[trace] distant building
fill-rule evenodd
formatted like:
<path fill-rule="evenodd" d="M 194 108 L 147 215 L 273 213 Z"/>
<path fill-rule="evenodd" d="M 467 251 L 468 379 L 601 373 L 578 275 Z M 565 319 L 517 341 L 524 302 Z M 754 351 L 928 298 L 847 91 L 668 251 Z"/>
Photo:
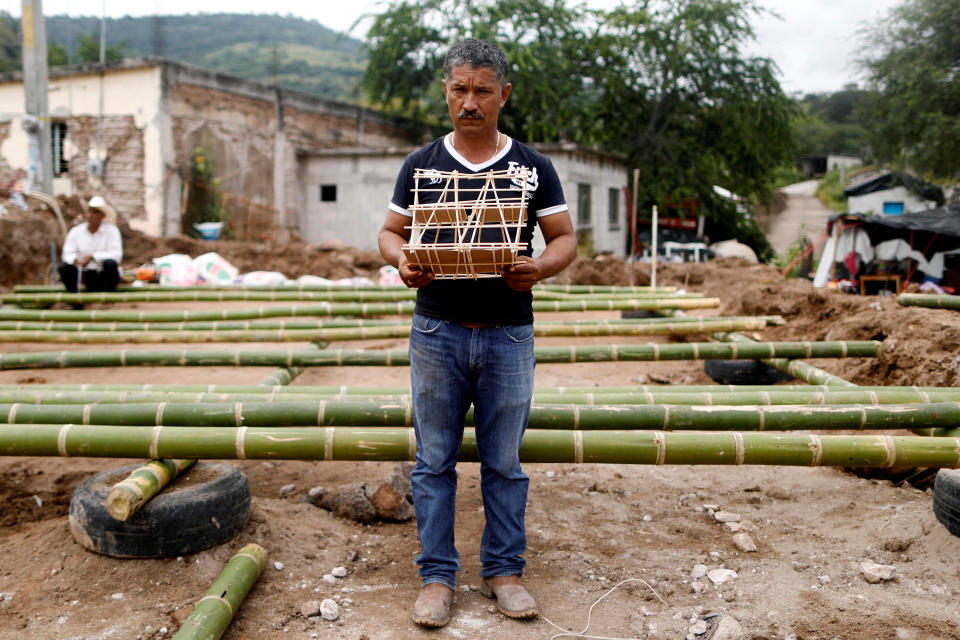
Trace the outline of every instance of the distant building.
<path fill-rule="evenodd" d="M 806 177 L 811 178 L 822 175 L 831 170 L 840 168 L 845 171 L 862 165 L 863 161 L 860 156 L 840 153 L 826 153 L 824 154 L 813 154 L 800 157 L 797 162 L 797 167 Z"/>
<path fill-rule="evenodd" d="M 879 171 L 857 176 L 844 190 L 844 195 L 847 199 L 848 211 L 852 213 L 899 215 L 929 210 L 944 204 L 944 196 L 942 190 L 937 186 L 905 173 L 894 171 Z"/>
<path fill-rule="evenodd" d="M 108 63 L 102 74 L 99 65 L 80 65 L 50 69 L 49 108 L 53 119 L 54 187 L 56 195 L 102 194 L 134 228 L 154 236 L 182 234 L 182 210 L 192 151 L 201 148 L 229 205 L 231 229 L 258 229 L 257 238 L 286 240 L 292 232 L 312 244 L 334 239 L 361 249 L 376 249 L 377 233 L 387 211 L 396 176 L 406 154 L 423 142 L 421 133 L 409 121 L 350 104 L 268 86 L 159 58 L 147 58 Z M 626 202 L 626 164 L 620 158 L 569 144 L 533 145 L 550 156 L 560 175 L 581 245 L 586 251 L 624 253 L 629 227 Z M 22 127 L 24 99 L 21 73 L 0 74 L 0 184 L 27 167 L 27 136 Z"/>
<path fill-rule="evenodd" d="M 299 225 L 298 150 L 349 147 L 377 148 L 415 144 L 418 139 L 409 122 L 371 110 L 303 93 L 283 90 L 159 58 L 144 58 L 108 63 L 103 71 L 95 64 L 51 68 L 49 93 L 54 159 L 54 189 L 56 195 L 102 194 L 134 227 L 150 235 L 174 235 L 181 232 L 181 207 L 193 149 L 202 148 L 219 181 L 217 187 L 232 198 L 232 209 L 247 215 L 269 213 L 266 219 L 277 237 Z M 27 168 L 27 136 L 22 126 L 25 104 L 21 73 L 0 74 L 0 182 L 8 182 L 18 170 Z"/>

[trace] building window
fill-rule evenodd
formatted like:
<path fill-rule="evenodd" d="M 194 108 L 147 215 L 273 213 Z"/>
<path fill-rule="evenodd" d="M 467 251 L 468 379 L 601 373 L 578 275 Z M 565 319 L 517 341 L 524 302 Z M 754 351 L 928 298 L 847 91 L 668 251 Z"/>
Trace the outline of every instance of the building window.
<path fill-rule="evenodd" d="M 608 224 L 610 230 L 617 230 L 620 228 L 619 205 L 619 189 L 615 188 L 610 188 L 608 191 Z"/>
<path fill-rule="evenodd" d="M 67 133 L 67 127 L 65 122 L 51 122 L 51 129 L 52 157 L 52 175 L 58 177 L 68 172 L 68 161 L 65 156 L 64 145 Z"/>
<path fill-rule="evenodd" d="M 320 202 L 337 202 L 337 185 L 320 185 Z"/>
<path fill-rule="evenodd" d="M 883 203 L 883 213 L 890 215 L 902 215 L 904 212 L 904 202 L 895 202 L 887 201 Z"/>
<path fill-rule="evenodd" d="M 577 222 L 578 228 L 588 228 L 592 225 L 591 218 L 591 185 L 580 183 L 578 187 L 577 212 Z"/>

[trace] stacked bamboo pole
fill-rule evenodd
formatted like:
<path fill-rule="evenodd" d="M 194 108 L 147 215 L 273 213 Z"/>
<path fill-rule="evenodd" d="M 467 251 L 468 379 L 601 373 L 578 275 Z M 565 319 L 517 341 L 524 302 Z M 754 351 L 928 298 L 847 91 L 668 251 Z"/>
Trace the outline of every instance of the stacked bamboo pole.
<path fill-rule="evenodd" d="M 285 329 L 275 330 L 263 329 L 196 331 L 64 331 L 37 330 L 33 331 L 0 331 L 0 342 L 75 343 L 142 343 L 279 342 L 344 341 L 408 337 L 410 330 L 409 324 L 369 327 L 317 329 Z M 730 320 L 725 319 L 675 323 L 669 322 L 631 326 L 626 324 L 562 325 L 534 325 L 535 336 L 616 336 L 689 335 L 721 331 L 758 330 L 765 328 L 767 323 L 764 319 Z"/>
<path fill-rule="evenodd" d="M 760 465 L 864 467 L 960 467 L 960 438 L 875 435 L 849 435 L 779 434 L 727 431 L 723 432 L 603 431 L 526 431 L 520 450 L 520 461 L 562 463 Z M 415 459 L 416 442 L 412 428 L 291 427 L 269 428 L 140 427 L 136 426 L 68 425 L 19 425 L 14 428 L 0 428 L 0 455 L 148 458 L 398 461 Z M 473 429 L 466 429 L 459 457 L 463 461 L 479 461 Z"/>
<path fill-rule="evenodd" d="M 960 424 L 960 402 L 940 402 L 927 404 L 887 405 L 776 405 L 764 406 L 742 405 L 588 405 L 535 403 L 530 407 L 529 428 L 556 430 L 738 430 L 775 431 L 836 429 L 847 430 L 876 430 L 930 428 L 953 428 Z M 410 401 L 319 401 L 268 402 L 92 404 L 81 405 L 51 404 L 38 405 L 0 404 L 0 424 L 59 424 L 157 426 L 244 427 L 354 426 L 373 427 L 413 426 Z M 466 414 L 466 424 L 472 424 L 472 409 Z"/>
<path fill-rule="evenodd" d="M 960 296 L 950 295 L 920 294 L 905 294 L 898 295 L 897 300 L 901 306 L 915 306 L 931 308 L 951 309 L 956 310 L 960 309 Z"/>
<path fill-rule="evenodd" d="M 313 320 L 301 319 L 253 320 L 191 322 L 70 322 L 38 321 L 0 321 L 0 331 L 90 332 L 94 331 L 109 332 L 136 331 L 149 332 L 160 331 L 283 330 L 310 330 L 382 327 L 408 323 L 387 319 L 341 319 Z M 724 322 L 772 326 L 785 324 L 781 316 L 749 316 L 687 317 L 676 318 L 608 319 L 585 319 L 537 321 L 534 327 L 546 327 L 548 331 L 556 327 L 584 327 L 584 335 L 589 335 L 592 330 L 602 334 L 606 331 L 616 333 L 620 331 L 619 327 L 627 327 L 628 332 L 636 327 L 696 324 Z"/>
<path fill-rule="evenodd" d="M 330 290 L 326 291 L 252 290 L 241 289 L 212 291 L 208 290 L 129 291 L 69 293 L 65 292 L 0 294 L 0 303 L 17 305 L 44 306 L 60 303 L 67 304 L 168 302 L 217 302 L 240 301 L 283 302 L 295 301 L 374 302 L 413 300 L 417 297 L 415 291 L 405 288 L 401 290 L 387 290 L 373 291 L 358 289 L 347 291 Z M 704 297 L 699 293 L 607 293 L 602 296 L 609 299 L 655 299 L 667 297 L 682 299 Z M 534 298 L 555 299 L 595 299 L 595 294 L 570 294 L 546 291 L 534 291 Z"/>
<path fill-rule="evenodd" d="M 174 311 L 90 310 L 47 310 L 0 308 L 0 320 L 87 322 L 105 321 L 124 322 L 180 322 L 316 316 L 346 316 L 363 317 L 393 315 L 412 315 L 414 307 L 411 301 L 392 303 L 343 303 L 323 302 L 290 306 L 273 306 L 237 309 Z M 696 309 L 715 308 L 719 306 L 718 298 L 652 298 L 645 299 L 609 300 L 599 299 L 568 301 L 536 301 L 532 303 L 534 312 L 561 312 L 639 310 Z"/>
<path fill-rule="evenodd" d="M 754 391 L 673 391 L 669 387 L 655 391 L 628 391 L 609 393 L 535 390 L 532 401 L 541 404 L 592 405 L 701 405 L 705 406 L 844 405 L 894 405 L 960 402 L 960 389 L 943 388 L 927 391 L 896 387 L 874 390 L 858 387 L 854 390 Z M 290 383 L 292 373 L 302 372 L 280 369 L 262 381 L 266 388 L 260 392 L 152 391 L 40 390 L 0 390 L 0 404 L 55 405 L 170 403 L 241 403 L 262 402 L 276 403 L 321 401 L 410 402 L 409 389 L 379 390 L 370 393 L 338 392 L 318 393 L 300 392 L 305 387 L 293 387 L 286 393 L 277 391 L 274 385 Z"/>
<path fill-rule="evenodd" d="M 346 286 L 334 284 L 311 284 L 296 283 L 279 285 L 202 284 L 196 285 L 167 285 L 149 284 L 141 286 L 120 285 L 117 290 L 122 292 L 155 291 L 233 291 L 237 290 L 252 291 L 408 291 L 407 287 L 400 285 L 387 285 L 373 284 L 353 286 Z M 626 293 L 641 294 L 668 294 L 678 291 L 676 286 L 663 286 L 659 287 L 616 285 L 580 285 L 539 283 L 534 287 L 534 291 L 546 291 L 583 294 Z M 57 285 L 32 284 L 14 285 L 13 293 L 49 293 L 64 292 L 63 286 Z"/>
<path fill-rule="evenodd" d="M 15 369 L 138 366 L 338 366 L 409 366 L 409 354 L 404 350 L 368 351 L 364 350 L 307 351 L 279 350 L 243 350 L 201 351 L 188 349 L 169 351 L 125 350 L 120 351 L 52 352 L 36 352 L 0 354 L 0 370 Z M 832 342 L 701 343 L 620 345 L 600 345 L 580 347 L 535 347 L 535 356 L 538 363 L 728 359 L 862 357 L 875 357 L 879 351 L 880 343 L 875 341 Z"/>

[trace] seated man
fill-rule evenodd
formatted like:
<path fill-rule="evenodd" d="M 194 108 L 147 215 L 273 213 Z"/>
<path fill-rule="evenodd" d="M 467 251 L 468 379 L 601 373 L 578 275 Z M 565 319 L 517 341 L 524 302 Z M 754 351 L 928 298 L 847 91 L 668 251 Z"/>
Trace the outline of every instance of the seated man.
<path fill-rule="evenodd" d="M 119 230 L 113 221 L 114 215 L 113 211 L 101 196 L 93 196 L 88 204 L 87 221 L 70 229 L 66 237 L 62 251 L 62 262 L 58 269 L 60 278 L 68 292 L 77 293 L 81 280 L 87 291 L 115 291 L 120 279 L 119 263 L 123 253 L 121 236 Z"/>

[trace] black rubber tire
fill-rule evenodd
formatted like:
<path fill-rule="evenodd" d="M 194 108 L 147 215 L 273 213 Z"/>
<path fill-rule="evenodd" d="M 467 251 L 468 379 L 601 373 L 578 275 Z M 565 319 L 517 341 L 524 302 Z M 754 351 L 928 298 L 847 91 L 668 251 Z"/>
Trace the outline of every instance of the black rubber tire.
<path fill-rule="evenodd" d="M 72 536 L 84 548 L 105 555 L 124 558 L 156 558 L 188 555 L 224 542 L 239 533 L 249 520 L 251 498 L 248 480 L 243 472 L 226 464 L 198 463 L 185 475 L 152 499 L 137 513 L 126 521 L 115 520 L 106 510 L 105 499 L 112 486 L 140 465 L 135 465 L 96 474 L 80 483 L 75 489 L 70 502 L 69 525 Z M 191 484 L 189 475 L 199 472 L 212 477 Z"/>
<path fill-rule="evenodd" d="M 648 310 L 621 310 L 621 319 L 636 319 L 659 318 L 663 318 L 665 317 L 654 311 Z"/>
<path fill-rule="evenodd" d="M 706 375 L 719 384 L 738 385 L 768 385 L 793 379 L 793 377 L 765 363 L 754 360 L 704 360 L 704 370 Z"/>
<path fill-rule="evenodd" d="M 940 469 L 937 474 L 934 486 L 933 510 L 938 521 L 942 524 L 955 536 L 960 536 L 960 470 L 954 469 Z"/>

